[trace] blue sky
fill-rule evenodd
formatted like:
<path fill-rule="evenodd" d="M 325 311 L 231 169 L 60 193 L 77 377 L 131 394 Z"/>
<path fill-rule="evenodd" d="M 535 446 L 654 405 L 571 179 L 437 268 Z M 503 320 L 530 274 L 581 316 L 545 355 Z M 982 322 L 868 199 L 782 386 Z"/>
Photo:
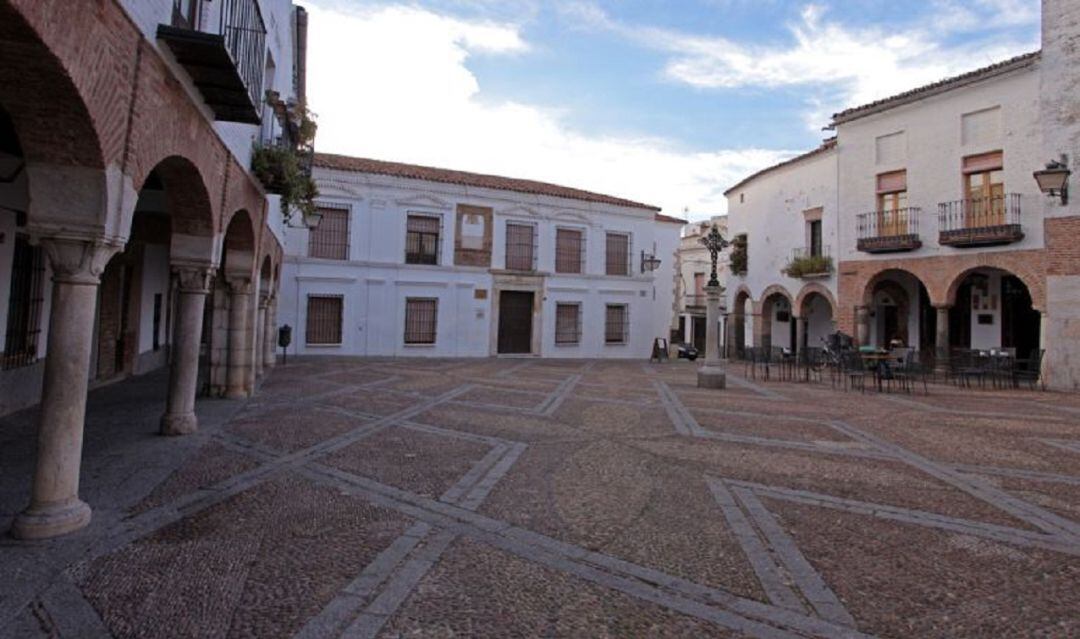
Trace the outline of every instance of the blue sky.
<path fill-rule="evenodd" d="M 662 205 L 665 212 L 698 218 L 727 210 L 721 192 L 745 174 L 818 144 L 833 112 L 1039 48 L 1039 0 L 839 0 L 808 2 L 773 0 L 618 0 L 430 0 L 404 3 L 357 0 L 305 0 L 311 14 L 309 97 L 320 119 L 319 150 L 547 180 Z"/>

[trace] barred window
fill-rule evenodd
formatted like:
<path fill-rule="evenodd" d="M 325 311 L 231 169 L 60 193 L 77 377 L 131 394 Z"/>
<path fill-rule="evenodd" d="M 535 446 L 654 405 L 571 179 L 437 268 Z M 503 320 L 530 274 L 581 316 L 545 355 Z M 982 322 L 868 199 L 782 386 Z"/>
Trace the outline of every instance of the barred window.
<path fill-rule="evenodd" d="M 584 234 L 580 229 L 558 228 L 556 232 L 556 249 L 555 272 L 563 273 L 579 274 L 583 272 L 585 242 L 584 241 Z"/>
<path fill-rule="evenodd" d="M 342 322 L 343 300 L 342 296 L 309 295 L 307 305 L 306 341 L 307 345 L 338 345 L 342 343 Z"/>
<path fill-rule="evenodd" d="M 406 298 L 404 344 L 435 344 L 437 331 L 437 299 L 431 298 Z"/>
<path fill-rule="evenodd" d="M 41 247 L 31 246 L 27 236 L 19 234 L 15 238 L 10 284 L 4 356 L 0 360 L 0 368 L 5 369 L 17 368 L 34 363 L 37 359 L 38 343 L 41 332 L 41 312 L 43 304 L 43 282 L 45 270 L 44 256 Z"/>
<path fill-rule="evenodd" d="M 581 335 L 581 305 L 577 303 L 556 303 L 555 345 L 574 345 L 579 344 Z"/>
<path fill-rule="evenodd" d="M 630 275 L 630 238 L 629 234 L 623 233 L 612 233 L 610 232 L 606 234 L 606 275 L 612 275 L 623 276 Z"/>
<path fill-rule="evenodd" d="M 505 266 L 506 270 L 530 271 L 534 270 L 535 266 L 534 258 L 535 254 L 536 229 L 533 225 L 520 223 L 506 223 L 506 253 Z"/>
<path fill-rule="evenodd" d="M 438 216 L 409 214 L 407 220 L 406 253 L 406 264 L 424 264 L 437 265 L 441 230 L 441 220 Z"/>
<path fill-rule="evenodd" d="M 623 304 L 606 304 L 605 329 L 605 344 L 623 344 L 627 343 L 629 314 L 627 305 Z"/>
<path fill-rule="evenodd" d="M 342 260 L 347 260 L 349 256 L 349 209 L 319 207 L 318 211 L 322 216 L 321 220 L 317 227 L 309 231 L 309 257 Z"/>

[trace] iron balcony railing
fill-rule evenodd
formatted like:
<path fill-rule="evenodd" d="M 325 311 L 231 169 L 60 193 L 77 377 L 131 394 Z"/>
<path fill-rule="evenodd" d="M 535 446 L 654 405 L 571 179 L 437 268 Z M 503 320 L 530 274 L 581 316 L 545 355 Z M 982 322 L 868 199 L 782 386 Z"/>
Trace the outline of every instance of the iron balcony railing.
<path fill-rule="evenodd" d="M 1003 194 L 988 197 L 959 200 L 939 204 L 939 243 L 948 245 L 965 246 L 997 244 L 1014 242 L 1023 238 L 1021 223 L 1021 194 Z"/>
<path fill-rule="evenodd" d="M 875 211 L 861 214 L 857 216 L 857 237 L 859 240 L 910 235 L 918 236 L 919 232 L 919 220 L 921 209 L 914 207 L 884 211 Z"/>
<path fill-rule="evenodd" d="M 827 276 L 833 272 L 834 267 L 831 246 L 823 245 L 816 247 L 795 248 L 792 253 L 792 257 L 783 271 L 789 276 L 795 278 L 811 278 Z"/>
<path fill-rule="evenodd" d="M 234 63 L 254 105 L 262 104 L 266 28 L 257 0 L 221 0 L 219 34 L 224 37 L 225 45 Z"/>

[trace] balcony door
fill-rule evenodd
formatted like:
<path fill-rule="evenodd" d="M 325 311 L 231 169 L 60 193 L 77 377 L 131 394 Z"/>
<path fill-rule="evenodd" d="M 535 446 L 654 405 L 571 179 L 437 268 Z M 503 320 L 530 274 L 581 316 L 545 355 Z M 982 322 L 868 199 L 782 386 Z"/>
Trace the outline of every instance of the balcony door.
<path fill-rule="evenodd" d="M 970 228 L 978 228 L 1004 225 L 1006 223 L 1004 178 L 1002 153 L 997 152 L 975 156 L 964 158 L 964 187 L 966 203 L 965 210 L 965 227 Z"/>
<path fill-rule="evenodd" d="M 906 220 L 904 219 L 907 206 L 906 170 L 901 170 L 877 175 L 877 226 L 878 230 L 877 237 L 892 237 L 907 234 Z"/>

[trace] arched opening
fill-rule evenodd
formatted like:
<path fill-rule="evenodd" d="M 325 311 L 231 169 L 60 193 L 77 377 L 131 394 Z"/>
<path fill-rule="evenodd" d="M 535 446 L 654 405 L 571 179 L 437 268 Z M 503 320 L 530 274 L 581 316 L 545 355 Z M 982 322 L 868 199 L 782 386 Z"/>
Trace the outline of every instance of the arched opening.
<path fill-rule="evenodd" d="M 1005 270 L 994 268 L 977 268 L 958 275 L 950 288 L 950 298 L 953 302 L 949 315 L 949 327 L 950 347 L 961 349 L 990 350 L 999 349 L 1009 351 L 1022 360 L 1031 358 L 1040 347 L 1041 315 L 1034 307 L 1030 290 L 1020 278 Z"/>
<path fill-rule="evenodd" d="M 246 397 L 253 391 L 255 367 L 254 352 L 256 314 L 257 306 L 252 300 L 257 282 L 254 278 L 262 273 L 256 271 L 255 234 L 252 220 L 247 211 L 241 210 L 233 214 L 226 228 L 222 249 L 221 267 L 213 285 L 212 304 L 207 305 L 205 322 L 209 329 L 208 334 L 210 356 L 208 360 L 207 392 L 214 395 L 223 395 L 234 398 Z"/>
<path fill-rule="evenodd" d="M 91 370 L 94 377 L 104 379 L 131 374 L 140 374 L 163 367 L 168 361 L 178 297 L 172 265 L 198 265 L 210 267 L 213 256 L 213 214 L 208 193 L 197 168 L 188 160 L 174 156 L 161 161 L 148 175 L 141 186 L 132 218 L 129 237 L 124 250 L 111 259 L 102 276 Z"/>
<path fill-rule="evenodd" d="M 937 314 L 931 303 L 927 288 L 919 278 L 907 271 L 891 269 L 878 274 L 870 281 L 865 292 L 864 301 L 867 308 L 865 332 L 866 344 L 882 348 L 888 348 L 898 346 L 916 349 L 924 353 L 933 353 L 937 328 Z"/>
<path fill-rule="evenodd" d="M 737 292 L 734 299 L 732 313 L 732 337 L 731 342 L 734 347 L 734 357 L 743 358 L 747 347 L 752 346 L 753 324 L 752 326 L 753 316 L 752 302 L 749 292 L 743 289 Z"/>
<path fill-rule="evenodd" d="M 771 292 L 767 290 L 761 302 L 761 346 L 765 348 L 781 348 L 791 350 L 796 346 L 796 323 L 793 316 L 793 301 L 789 293 L 783 290 L 776 289 Z"/>
<path fill-rule="evenodd" d="M 800 342 L 811 348 L 818 348 L 822 346 L 828 336 L 835 331 L 835 319 L 833 301 L 821 292 L 813 291 L 803 295 L 799 311 L 805 333 Z"/>

